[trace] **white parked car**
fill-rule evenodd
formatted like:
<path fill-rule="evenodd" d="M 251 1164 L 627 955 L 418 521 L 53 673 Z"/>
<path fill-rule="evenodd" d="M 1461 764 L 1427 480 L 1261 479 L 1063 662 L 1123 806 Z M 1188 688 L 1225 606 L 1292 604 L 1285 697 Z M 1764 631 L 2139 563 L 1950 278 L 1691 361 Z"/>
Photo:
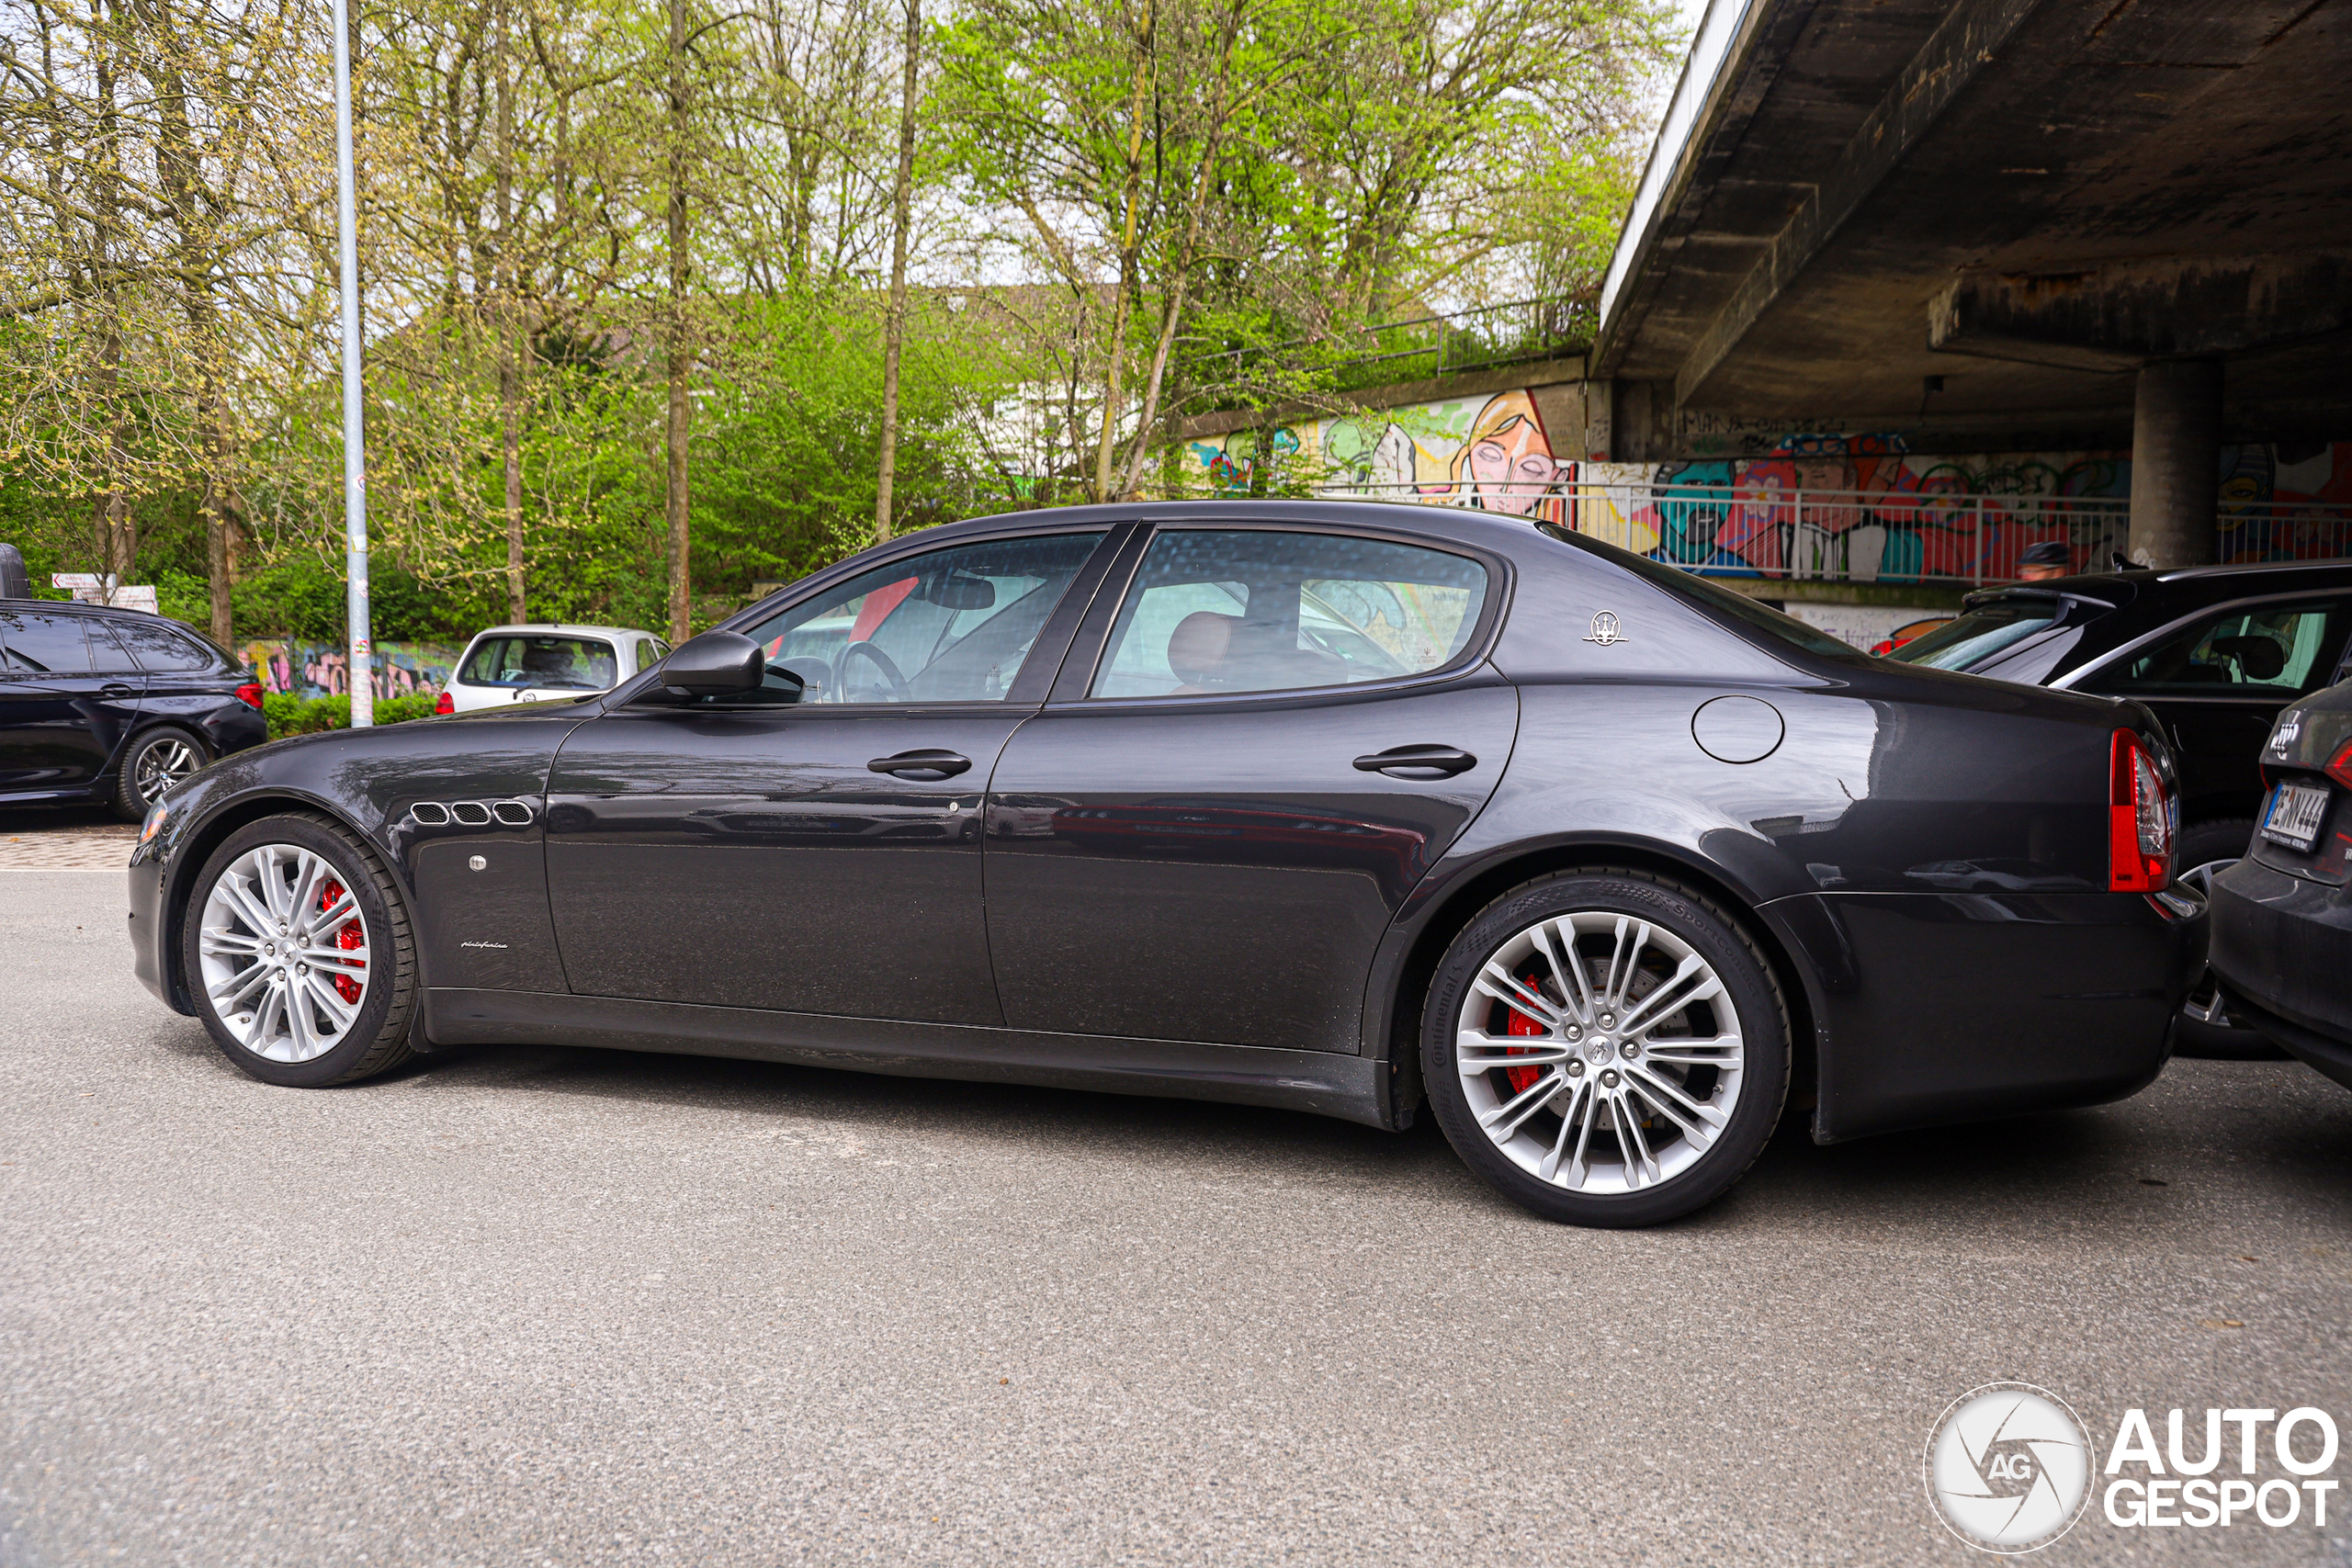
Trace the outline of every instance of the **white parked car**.
<path fill-rule="evenodd" d="M 547 624 L 504 626 L 486 629 L 473 637 L 436 705 L 435 713 L 463 712 L 515 702 L 577 697 L 610 689 L 668 655 L 670 646 L 654 635 L 636 629 L 595 626 Z"/>

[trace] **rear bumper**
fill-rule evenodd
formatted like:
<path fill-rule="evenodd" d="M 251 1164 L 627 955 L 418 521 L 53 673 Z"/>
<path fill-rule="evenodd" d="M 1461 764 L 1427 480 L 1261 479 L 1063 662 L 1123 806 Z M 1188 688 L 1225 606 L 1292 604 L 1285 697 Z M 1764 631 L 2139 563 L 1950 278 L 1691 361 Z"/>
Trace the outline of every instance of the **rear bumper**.
<path fill-rule="evenodd" d="M 2170 1054 L 2170 1022 L 2205 961 L 2207 912 L 2195 896 L 1827 894 L 1777 899 L 1767 908 L 1805 949 L 1820 982 L 1815 1000 L 1820 1091 L 1814 1134 L 1821 1142 L 2009 1114 L 2102 1103 L 2132 1095 L 2157 1077 Z"/>
<path fill-rule="evenodd" d="M 2352 1088 L 2352 891 L 2301 878 L 2247 858 L 2216 876 L 2212 886 L 2213 931 L 2211 964 L 2233 1003 L 2267 1038 L 2338 1082 Z"/>

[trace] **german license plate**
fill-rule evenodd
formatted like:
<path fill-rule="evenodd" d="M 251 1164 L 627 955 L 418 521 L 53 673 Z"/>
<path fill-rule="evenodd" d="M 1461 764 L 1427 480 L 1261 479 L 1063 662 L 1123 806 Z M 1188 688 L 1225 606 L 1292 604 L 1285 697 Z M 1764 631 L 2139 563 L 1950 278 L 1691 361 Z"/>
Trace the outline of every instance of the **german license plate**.
<path fill-rule="evenodd" d="M 2326 787 L 2284 782 L 2275 789 L 2260 829 L 2263 838 L 2308 852 L 2317 838 L 2328 805 L 2330 792 Z"/>

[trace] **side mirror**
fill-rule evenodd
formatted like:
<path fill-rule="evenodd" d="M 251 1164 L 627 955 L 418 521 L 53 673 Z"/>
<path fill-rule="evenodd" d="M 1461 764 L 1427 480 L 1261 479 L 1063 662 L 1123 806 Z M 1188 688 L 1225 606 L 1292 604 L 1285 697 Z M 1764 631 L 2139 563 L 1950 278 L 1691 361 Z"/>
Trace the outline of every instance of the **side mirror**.
<path fill-rule="evenodd" d="M 721 630 L 708 632 L 689 640 L 673 649 L 659 666 L 661 682 L 670 689 L 694 696 L 728 694 L 758 689 L 762 684 L 766 661 L 762 647 L 741 634 Z"/>

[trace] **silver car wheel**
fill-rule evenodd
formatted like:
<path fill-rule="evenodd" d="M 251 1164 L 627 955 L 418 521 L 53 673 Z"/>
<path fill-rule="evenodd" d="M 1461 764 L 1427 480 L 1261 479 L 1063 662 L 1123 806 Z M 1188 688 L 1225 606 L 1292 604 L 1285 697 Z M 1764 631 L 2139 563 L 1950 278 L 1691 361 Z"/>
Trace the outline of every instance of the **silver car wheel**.
<path fill-rule="evenodd" d="M 198 949 L 204 991 L 218 1018 L 240 1045 L 257 1055 L 285 1064 L 310 1061 L 345 1041 L 362 1010 L 370 978 L 370 945 L 366 920 L 353 895 L 332 864 L 313 852 L 291 844 L 262 844 L 226 865 L 206 894 Z"/>
<path fill-rule="evenodd" d="M 1614 911 L 1581 911 L 1542 919 L 1500 944 L 1473 981 L 1457 1017 L 1455 1061 L 1471 1114 L 1499 1151 L 1535 1178 L 1569 1191 L 1602 1195 L 1645 1190 L 1674 1179 L 1702 1159 L 1723 1133 L 1738 1100 L 1747 1055 L 1736 1013 L 1719 975 L 1690 944 L 1661 926 Z"/>
<path fill-rule="evenodd" d="M 141 799 L 152 806 L 166 791 L 193 774 L 199 763 L 194 746 L 175 737 L 166 737 L 145 748 L 139 756 L 133 781 Z"/>

